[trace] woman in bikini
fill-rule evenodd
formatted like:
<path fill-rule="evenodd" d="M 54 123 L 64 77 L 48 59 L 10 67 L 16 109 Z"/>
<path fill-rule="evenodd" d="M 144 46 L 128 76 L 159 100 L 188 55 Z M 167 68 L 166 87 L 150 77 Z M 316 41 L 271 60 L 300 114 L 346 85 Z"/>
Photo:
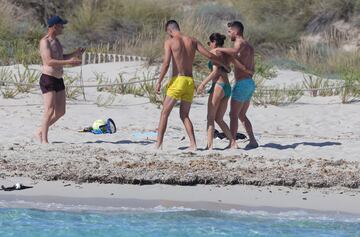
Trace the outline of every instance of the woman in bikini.
<path fill-rule="evenodd" d="M 226 72 L 222 68 L 212 64 L 210 60 L 208 65 L 211 72 L 208 77 L 204 80 L 202 82 L 197 89 L 197 93 L 202 93 L 205 87 L 208 82 L 212 81 L 212 85 L 209 91 L 208 105 L 207 126 L 207 149 L 211 150 L 213 149 L 214 129 L 214 122 L 216 122 L 222 130 L 229 141 L 229 144 L 227 148 L 237 148 L 236 140 L 232 136 L 228 125 L 224 122 L 223 118 L 226 111 L 228 102 L 231 95 L 231 86 Z M 225 65 L 229 65 L 233 60 L 231 56 L 227 54 L 217 52 L 216 53 L 214 49 L 218 47 L 222 47 L 226 38 L 227 37 L 218 33 L 214 33 L 210 35 L 208 45 L 212 48 L 211 52 L 215 54 L 221 58 Z"/>

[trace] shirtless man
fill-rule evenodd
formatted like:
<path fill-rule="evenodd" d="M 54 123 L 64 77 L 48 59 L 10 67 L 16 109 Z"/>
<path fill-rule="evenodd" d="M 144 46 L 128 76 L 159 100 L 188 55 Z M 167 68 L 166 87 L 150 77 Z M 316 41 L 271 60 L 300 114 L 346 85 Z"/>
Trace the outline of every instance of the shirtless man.
<path fill-rule="evenodd" d="M 185 35 L 180 32 L 180 28 L 177 22 L 173 20 L 171 20 L 166 23 L 165 30 L 170 37 L 164 43 L 165 53 L 159 79 L 156 84 L 156 91 L 159 95 L 161 88 L 161 83 L 169 68 L 170 62 L 172 59 L 173 70 L 173 76 L 167 87 L 166 97 L 163 102 L 163 108 L 160 117 L 156 147 L 158 149 L 162 147 L 164 135 L 167 125 L 169 115 L 178 100 L 181 100 L 180 109 L 180 117 L 186 129 L 186 131 L 190 139 L 190 149 L 197 150 L 193 126 L 189 117 L 189 113 L 195 90 L 192 69 L 196 50 L 216 64 L 221 66 L 226 70 L 231 70 L 219 60 L 219 57 L 211 53 L 196 39 Z"/>
<path fill-rule="evenodd" d="M 233 55 L 242 64 L 234 64 L 234 70 L 236 82 L 232 90 L 230 117 L 230 129 L 233 137 L 235 137 L 238 129 L 238 118 L 242 122 L 248 135 L 250 140 L 249 144 L 244 149 L 250 149 L 257 148 L 258 144 L 254 136 L 252 125 L 246 114 L 249 107 L 251 98 L 255 90 L 255 84 L 252 78 L 252 73 L 250 73 L 245 69 L 248 69 L 254 72 L 255 66 L 254 53 L 254 49 L 243 37 L 244 27 L 242 23 L 238 21 L 234 21 L 229 23 L 228 24 L 228 35 L 234 43 L 234 48 L 217 48 L 216 51 L 227 53 Z"/>
<path fill-rule="evenodd" d="M 79 48 L 74 52 L 70 54 L 63 54 L 63 48 L 58 39 L 57 38 L 58 35 L 62 34 L 64 26 L 68 22 L 62 19 L 58 16 L 54 16 L 48 20 L 48 34 L 41 39 L 40 44 L 40 52 L 43 64 L 42 73 L 40 80 L 40 86 L 44 100 L 44 112 L 42 120 L 41 127 L 36 130 L 36 135 L 42 144 L 48 144 L 48 131 L 49 127 L 65 114 L 65 109 L 66 99 L 64 82 L 62 78 L 63 76 L 63 66 L 66 65 L 73 65 L 71 66 L 81 65 L 81 60 L 77 59 L 84 53 L 84 48 Z"/>

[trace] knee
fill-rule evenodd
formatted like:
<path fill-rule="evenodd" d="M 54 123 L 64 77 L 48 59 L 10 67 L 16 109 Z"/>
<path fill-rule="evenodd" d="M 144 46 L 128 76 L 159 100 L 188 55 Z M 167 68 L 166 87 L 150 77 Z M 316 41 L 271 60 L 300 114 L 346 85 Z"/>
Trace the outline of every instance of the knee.
<path fill-rule="evenodd" d="M 50 108 L 45 108 L 44 113 L 47 117 L 48 115 L 49 117 L 53 115 L 55 111 L 54 107 L 48 107 Z"/>
<path fill-rule="evenodd" d="M 223 122 L 223 118 L 219 117 L 217 117 L 216 116 L 215 121 L 217 124 L 222 124 Z"/>
<path fill-rule="evenodd" d="M 169 118 L 168 117 L 170 113 L 170 111 L 166 110 L 162 110 L 161 115 L 161 117 L 165 118 Z"/>
<path fill-rule="evenodd" d="M 65 112 L 65 108 L 64 110 L 57 111 L 56 115 L 58 116 L 56 117 L 60 117 L 64 116 L 66 111 Z"/>
<path fill-rule="evenodd" d="M 207 120 L 210 121 L 215 121 L 216 119 L 214 115 L 210 114 L 207 115 Z"/>
<path fill-rule="evenodd" d="M 241 114 L 239 115 L 239 119 L 243 124 L 245 122 L 247 118 L 245 114 Z"/>
<path fill-rule="evenodd" d="M 238 118 L 238 114 L 237 114 L 232 111 L 231 111 L 229 115 L 231 120 L 237 120 Z"/>
<path fill-rule="evenodd" d="M 188 115 L 181 115 L 180 113 L 180 119 L 184 122 L 188 117 Z"/>

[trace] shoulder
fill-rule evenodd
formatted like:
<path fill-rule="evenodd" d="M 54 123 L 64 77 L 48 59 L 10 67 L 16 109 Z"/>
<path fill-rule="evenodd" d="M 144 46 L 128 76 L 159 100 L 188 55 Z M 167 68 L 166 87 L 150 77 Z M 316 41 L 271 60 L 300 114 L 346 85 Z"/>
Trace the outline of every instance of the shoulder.
<path fill-rule="evenodd" d="M 165 46 L 167 46 L 171 44 L 172 43 L 172 39 L 166 39 L 164 43 Z"/>
<path fill-rule="evenodd" d="M 42 38 L 41 37 L 40 43 L 39 41 L 40 46 L 45 47 L 49 45 L 49 39 L 47 35 L 45 36 Z"/>
<path fill-rule="evenodd" d="M 250 51 L 254 51 L 254 47 L 247 41 L 246 40 L 247 44 L 247 48 L 248 47 Z"/>
<path fill-rule="evenodd" d="M 252 49 L 253 48 L 250 43 L 246 40 L 242 40 L 241 42 L 240 40 L 240 45 L 243 47 L 248 49 Z"/>
<path fill-rule="evenodd" d="M 253 47 L 249 42 L 245 41 L 242 47 L 243 49 L 242 51 L 246 52 L 250 54 L 254 53 L 254 49 Z"/>
<path fill-rule="evenodd" d="M 188 36 L 187 38 L 192 41 L 192 42 L 196 44 L 199 43 L 198 39 L 194 37 L 190 37 Z"/>
<path fill-rule="evenodd" d="M 43 42 L 48 42 L 49 40 L 49 39 L 48 35 L 46 35 L 40 39 L 40 43 Z"/>

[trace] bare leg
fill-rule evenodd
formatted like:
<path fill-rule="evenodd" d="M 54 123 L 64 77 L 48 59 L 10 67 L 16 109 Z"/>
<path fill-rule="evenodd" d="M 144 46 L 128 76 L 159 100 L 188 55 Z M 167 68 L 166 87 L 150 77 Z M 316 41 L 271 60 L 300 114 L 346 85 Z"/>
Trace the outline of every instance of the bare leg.
<path fill-rule="evenodd" d="M 191 121 L 189 117 L 189 112 L 191 107 L 191 103 L 189 102 L 181 101 L 180 108 L 180 117 L 185 127 L 185 128 L 190 140 L 190 149 L 195 150 L 197 149 L 196 143 L 193 126 Z"/>
<path fill-rule="evenodd" d="M 233 138 L 236 138 L 236 136 L 238 129 L 238 120 L 241 109 L 243 105 L 244 104 L 235 100 L 231 99 L 230 117 L 230 128 L 231 134 Z"/>
<path fill-rule="evenodd" d="M 168 118 L 176 102 L 173 98 L 166 96 L 163 103 L 163 108 L 161 113 L 160 118 L 158 129 L 158 133 L 156 147 L 158 149 L 162 147 L 164 135 L 165 132 L 167 127 Z"/>
<path fill-rule="evenodd" d="M 228 126 L 223 119 L 225 113 L 227 109 L 228 100 L 230 99 L 226 98 L 223 98 L 221 101 L 217 111 L 215 120 L 216 122 L 222 130 L 228 139 L 229 141 L 229 148 L 238 148 L 236 141 L 232 135 L 230 130 Z"/>
<path fill-rule="evenodd" d="M 212 94 L 210 94 L 208 101 L 208 106 L 207 125 L 207 149 L 211 150 L 213 149 L 214 129 L 214 123 L 216 116 L 217 111 L 222 98 L 224 97 L 224 93 L 220 86 L 216 85 Z"/>
<path fill-rule="evenodd" d="M 253 131 L 252 125 L 250 121 L 246 115 L 246 113 L 249 107 L 250 103 L 250 101 L 246 101 L 248 102 L 244 102 L 239 114 L 239 118 L 243 125 L 249 137 L 250 141 L 248 145 L 246 146 L 249 148 L 257 148 L 258 146 L 258 144 L 255 138 Z"/>
<path fill-rule="evenodd" d="M 48 124 L 49 128 L 52 125 L 65 114 L 66 106 L 66 97 L 65 90 L 64 90 L 56 93 L 55 97 L 55 103 L 54 112 L 52 115 Z M 42 127 L 41 127 L 37 129 L 35 136 L 42 142 Z"/>
<path fill-rule="evenodd" d="M 55 91 L 51 91 L 44 94 L 43 93 L 44 103 L 44 112 L 41 127 L 41 143 L 43 144 L 47 144 L 48 142 L 48 130 L 50 125 L 50 121 L 53 115 L 55 110 L 56 93 Z"/>

